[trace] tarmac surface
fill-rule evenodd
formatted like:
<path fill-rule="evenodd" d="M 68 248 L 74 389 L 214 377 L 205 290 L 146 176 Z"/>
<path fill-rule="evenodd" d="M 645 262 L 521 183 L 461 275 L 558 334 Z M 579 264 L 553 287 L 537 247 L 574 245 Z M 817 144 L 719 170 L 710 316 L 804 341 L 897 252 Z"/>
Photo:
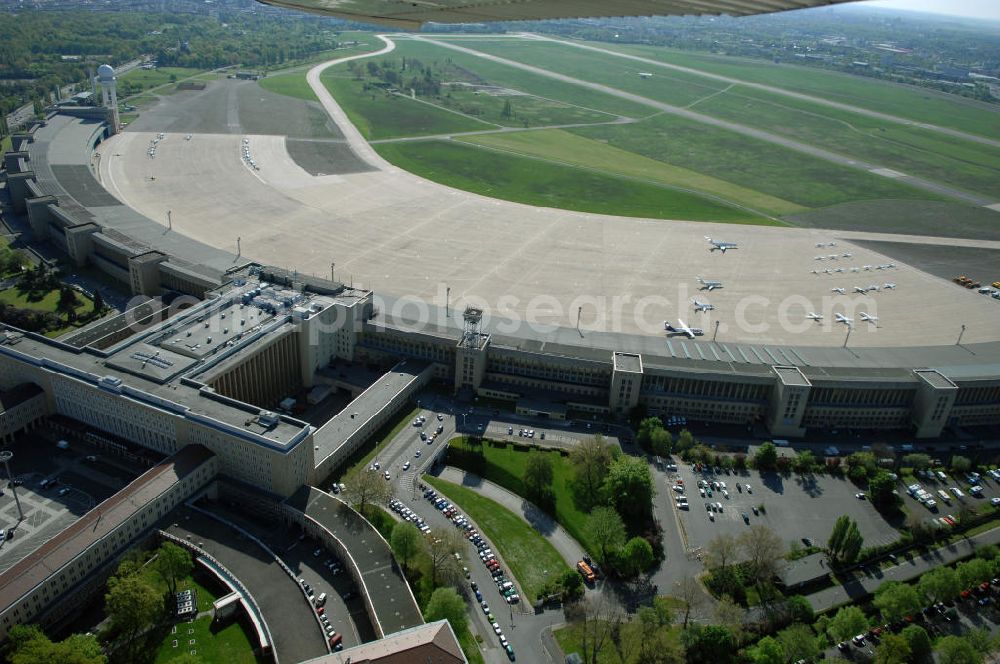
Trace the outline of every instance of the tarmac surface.
<path fill-rule="evenodd" d="M 995 340 L 1000 326 L 1000 304 L 887 256 L 848 242 L 852 238 L 963 247 L 1000 248 L 1000 242 L 796 228 L 760 227 L 614 217 L 522 205 L 460 191 L 419 178 L 380 159 L 318 80 L 321 71 L 343 58 L 312 68 L 308 80 L 352 152 L 350 159 L 333 158 L 329 169 L 296 163 L 284 135 L 240 133 L 252 125 L 240 99 L 255 100 L 261 88 L 253 82 L 224 83 L 201 92 L 174 93 L 167 102 L 177 107 L 173 123 L 149 113 L 102 147 L 101 182 L 115 197 L 151 218 L 164 221 L 170 208 L 174 230 L 217 247 L 234 248 L 240 237 L 243 257 L 326 276 L 335 262 L 335 278 L 393 296 L 416 299 L 428 305 L 444 306 L 448 289 L 455 310 L 472 303 L 518 324 L 577 326 L 581 329 L 662 335 L 664 319 L 703 328 L 709 341 L 719 321 L 718 341 L 839 347 L 845 340 L 845 326 L 833 322 L 834 314 L 864 311 L 879 316 L 878 324 L 856 325 L 849 339 L 853 347 L 952 344 L 964 323 L 964 342 Z M 738 251 L 711 252 L 705 236 L 739 243 Z M 852 288 L 895 283 L 896 289 L 855 297 Z M 696 276 L 721 280 L 725 288 L 701 292 Z M 146 150 L 157 131 L 169 132 L 151 159 Z M 715 311 L 695 314 L 691 299 L 712 302 Z M 244 136 L 258 169 L 241 159 Z M 267 107 L 275 120 L 266 129 L 281 121 L 282 107 Z M 211 120 L 197 126 L 188 119 L 201 113 Z M 282 97 L 291 110 L 309 103 Z M 820 324 L 804 317 L 811 311 L 825 315 Z M 862 267 L 896 263 L 882 272 Z M 814 260 L 820 255 L 836 255 L 837 259 Z M 361 161 L 373 170 L 357 172 Z"/>

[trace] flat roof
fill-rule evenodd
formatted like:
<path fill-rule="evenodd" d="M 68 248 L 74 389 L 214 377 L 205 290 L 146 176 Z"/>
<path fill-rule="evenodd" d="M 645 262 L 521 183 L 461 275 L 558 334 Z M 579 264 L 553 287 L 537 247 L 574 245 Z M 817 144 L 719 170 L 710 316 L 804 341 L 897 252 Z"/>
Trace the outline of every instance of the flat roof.
<path fill-rule="evenodd" d="M 346 548 L 354 562 L 363 581 L 365 593 L 372 605 L 383 634 L 391 634 L 407 628 L 422 625 L 423 619 L 413 594 L 394 559 L 388 544 L 371 524 L 342 501 L 314 487 L 304 486 L 284 502 L 313 519 L 340 540 Z"/>
<path fill-rule="evenodd" d="M 167 491 L 175 484 L 193 472 L 214 455 L 201 445 L 188 445 L 169 458 L 159 463 L 65 529 L 0 575 L 0 611 L 5 610 L 76 557 L 130 519 L 135 513 Z"/>
<path fill-rule="evenodd" d="M 803 386 L 811 386 L 809 380 L 802 374 L 801 370 L 796 367 L 782 366 L 774 366 L 773 369 L 784 385 Z"/>
<path fill-rule="evenodd" d="M 643 372 L 642 359 L 640 354 L 616 352 L 613 355 L 614 370 L 619 371 L 641 374 Z"/>
<path fill-rule="evenodd" d="M 919 369 L 914 371 L 915 374 L 936 389 L 957 389 L 957 386 L 950 380 L 937 371 L 928 369 Z"/>
<path fill-rule="evenodd" d="M 394 396 L 406 389 L 427 368 L 427 363 L 410 359 L 399 363 L 373 383 L 339 413 L 314 433 L 315 458 L 317 466 L 339 448 L 351 436 L 384 408 Z"/>
<path fill-rule="evenodd" d="M 447 619 L 410 628 L 387 636 L 377 641 L 366 643 L 341 651 L 308 660 L 305 664 L 467 664 L 466 659 Z"/>

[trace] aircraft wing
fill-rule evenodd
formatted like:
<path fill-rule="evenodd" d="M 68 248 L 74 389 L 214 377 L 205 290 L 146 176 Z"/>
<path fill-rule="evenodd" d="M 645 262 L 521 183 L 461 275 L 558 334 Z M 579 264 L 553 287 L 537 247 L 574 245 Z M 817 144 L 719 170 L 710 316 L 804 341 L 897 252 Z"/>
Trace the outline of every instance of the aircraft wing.
<path fill-rule="evenodd" d="M 469 23 L 570 18 L 684 15 L 727 15 L 740 16 L 838 4 L 849 0 L 618 0 L 611 2 L 602 0 L 484 0 L 257 0 L 270 5 L 363 22 L 414 30 L 426 22 L 447 23 Z"/>

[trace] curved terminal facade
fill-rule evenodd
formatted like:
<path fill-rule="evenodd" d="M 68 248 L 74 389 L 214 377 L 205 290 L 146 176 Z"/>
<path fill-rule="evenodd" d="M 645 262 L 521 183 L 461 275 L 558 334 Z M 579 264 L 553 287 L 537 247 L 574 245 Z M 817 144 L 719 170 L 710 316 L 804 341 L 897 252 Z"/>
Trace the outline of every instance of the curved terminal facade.
<path fill-rule="evenodd" d="M 553 328 L 539 332 L 526 327 L 509 336 L 462 320 L 455 311 L 432 322 L 409 320 L 393 300 L 331 281 L 246 263 L 241 257 L 191 240 L 142 215 L 107 194 L 94 177 L 93 148 L 107 134 L 102 121 L 58 114 L 16 139 L 6 162 L 15 208 L 26 211 L 36 238 L 51 240 L 79 264 L 93 264 L 141 296 L 177 293 L 210 298 L 198 307 L 202 327 L 216 334 L 216 348 L 206 342 L 195 352 L 173 336 L 190 314 L 144 335 L 127 337 L 127 348 L 141 342 L 188 359 L 192 366 L 175 374 L 190 392 L 171 391 L 181 403 L 232 400 L 248 410 L 272 407 L 294 388 L 331 380 L 320 371 L 333 360 L 389 367 L 406 358 L 424 363 L 395 389 L 366 396 L 367 427 L 335 419 L 318 430 L 280 415 L 281 426 L 290 427 L 280 463 L 250 480 L 284 495 L 335 467 L 385 416 L 378 404 L 385 401 L 394 413 L 408 395 L 430 380 L 514 404 L 520 412 L 556 418 L 627 415 L 638 407 L 652 414 L 680 416 L 703 422 L 761 426 L 775 436 L 800 437 L 812 429 L 897 430 L 925 439 L 941 436 L 945 428 L 1000 424 L 1000 342 L 945 346 L 854 349 L 719 343 Z M 236 304 L 261 317 L 244 323 L 254 334 L 224 324 L 219 310 Z M 267 459 L 276 451 L 273 441 L 258 440 L 249 450 Z M 36 355 L 59 355 L 58 344 L 37 342 Z M 299 460 L 290 450 L 315 435 L 317 440 Z M 97 353 L 93 347 L 71 353 Z"/>

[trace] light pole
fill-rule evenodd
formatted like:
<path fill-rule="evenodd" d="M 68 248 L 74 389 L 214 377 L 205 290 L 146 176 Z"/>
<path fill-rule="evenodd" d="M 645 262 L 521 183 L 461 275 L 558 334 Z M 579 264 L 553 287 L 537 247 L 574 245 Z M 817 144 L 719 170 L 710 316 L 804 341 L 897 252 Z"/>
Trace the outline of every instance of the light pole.
<path fill-rule="evenodd" d="M 12 493 L 14 496 L 19 515 L 19 523 L 25 519 L 17 492 L 10 469 L 9 464 L 10 461 L 13 457 L 13 453 L 8 450 L 2 450 L 0 453 L 0 460 L 4 465 L 6 469 Z"/>
<path fill-rule="evenodd" d="M 447 318 L 450 314 L 448 312 L 449 307 L 451 307 L 451 286 L 449 286 L 444 289 L 444 317 Z"/>
<path fill-rule="evenodd" d="M 956 345 L 960 345 L 963 336 L 966 329 L 966 325 L 962 323 L 960 333 L 956 342 Z"/>
<path fill-rule="evenodd" d="M 847 331 L 844 342 L 843 347 L 846 348 L 852 329 L 852 325 L 848 324 L 847 327 Z"/>
<path fill-rule="evenodd" d="M 718 331 L 719 331 L 720 321 L 716 319 L 715 323 L 712 342 L 715 342 L 717 337 Z"/>

